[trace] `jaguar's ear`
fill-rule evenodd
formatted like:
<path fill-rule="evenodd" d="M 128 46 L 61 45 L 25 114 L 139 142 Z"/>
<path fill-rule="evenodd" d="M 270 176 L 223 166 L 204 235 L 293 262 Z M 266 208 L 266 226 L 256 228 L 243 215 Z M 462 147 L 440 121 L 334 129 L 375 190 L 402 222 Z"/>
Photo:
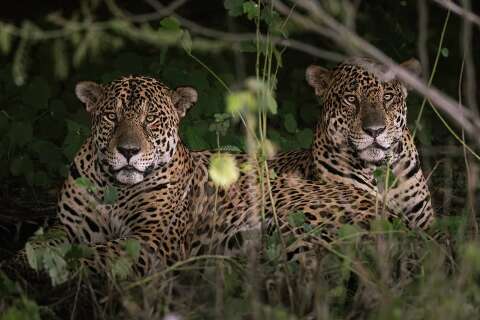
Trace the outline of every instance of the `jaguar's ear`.
<path fill-rule="evenodd" d="M 93 111 L 96 107 L 98 102 L 103 95 L 104 91 L 101 85 L 94 82 L 88 81 L 84 81 L 78 83 L 75 88 L 76 95 L 81 102 L 85 104 L 86 109 L 89 113 Z"/>
<path fill-rule="evenodd" d="M 191 107 L 195 105 L 198 99 L 198 93 L 193 87 L 185 86 L 183 87 L 179 87 L 172 91 L 172 101 L 177 111 L 180 118 L 183 118 Z"/>
<path fill-rule="evenodd" d="M 404 68 L 408 71 L 412 73 L 416 76 L 421 76 L 422 72 L 422 67 L 420 63 L 417 59 L 413 58 L 411 58 L 401 63 L 400 66 Z M 403 86 L 404 84 L 406 90 L 410 90 L 412 88 L 408 85 L 403 83 Z"/>
<path fill-rule="evenodd" d="M 306 71 L 306 79 L 309 85 L 313 87 L 317 96 L 321 97 L 324 95 L 330 81 L 331 71 L 322 67 L 315 65 L 310 65 Z"/>

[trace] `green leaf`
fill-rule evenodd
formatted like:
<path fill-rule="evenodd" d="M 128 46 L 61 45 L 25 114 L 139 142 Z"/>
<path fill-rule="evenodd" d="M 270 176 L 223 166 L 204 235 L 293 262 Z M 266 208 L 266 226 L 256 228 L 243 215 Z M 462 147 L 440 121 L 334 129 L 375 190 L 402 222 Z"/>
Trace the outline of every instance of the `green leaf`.
<path fill-rule="evenodd" d="M 88 246 L 89 245 L 81 244 L 71 244 L 70 248 L 66 254 L 65 253 L 65 258 L 69 261 L 78 261 L 83 258 L 88 258 L 93 256 L 95 252 L 93 248 Z"/>
<path fill-rule="evenodd" d="M 2 314 L 1 320 L 41 320 L 40 309 L 38 305 L 34 302 L 28 299 L 24 295 L 22 297 L 15 301 L 14 305 L 10 305 Z"/>
<path fill-rule="evenodd" d="M 304 213 L 305 212 L 293 212 L 295 213 L 290 213 L 287 218 L 288 223 L 292 226 L 294 227 L 298 227 L 303 226 L 306 220 L 306 217 Z"/>
<path fill-rule="evenodd" d="M 26 122 L 14 122 L 12 124 L 8 135 L 12 144 L 21 147 L 25 145 L 31 141 L 33 136 L 33 129 L 31 124 Z"/>
<path fill-rule="evenodd" d="M 45 270 L 47 271 L 51 279 L 52 285 L 58 285 L 65 282 L 69 279 L 70 274 L 67 269 L 67 264 L 64 258 L 65 255 L 68 250 L 68 245 L 64 246 L 61 245 L 53 248 L 48 248 L 45 252 L 43 256 L 43 262 Z"/>
<path fill-rule="evenodd" d="M 24 88 L 24 93 L 22 96 L 22 100 L 29 109 L 48 109 L 48 101 L 51 95 L 50 92 L 50 88 L 48 82 L 44 78 L 38 77 L 33 77 Z"/>
<path fill-rule="evenodd" d="M 40 269 L 41 253 L 34 249 L 30 242 L 26 242 L 25 249 L 27 260 L 31 268 L 37 271 Z"/>
<path fill-rule="evenodd" d="M 12 36 L 13 26 L 8 24 L 0 23 L 0 50 L 3 55 L 7 55 L 10 51 L 11 47 L 12 40 L 11 42 Z"/>
<path fill-rule="evenodd" d="M 230 16 L 235 17 L 239 16 L 243 14 L 243 4 L 244 0 L 225 0 L 224 2 L 224 6 Z"/>
<path fill-rule="evenodd" d="M 27 156 L 20 155 L 13 159 L 10 165 L 10 172 L 11 172 L 13 176 L 17 176 L 24 175 L 33 174 L 34 167 L 33 164 L 32 160 Z"/>
<path fill-rule="evenodd" d="M 348 224 L 344 224 L 346 225 L 342 225 L 338 231 L 338 234 L 340 238 L 349 238 L 354 237 L 360 235 L 358 234 L 362 231 L 359 226 Z"/>
<path fill-rule="evenodd" d="M 75 184 L 79 187 L 85 189 L 90 189 L 94 187 L 93 183 L 86 177 L 80 177 L 76 179 L 75 180 Z"/>
<path fill-rule="evenodd" d="M 53 44 L 52 49 L 53 50 L 54 68 L 55 74 L 57 78 L 62 80 L 67 78 L 69 70 L 69 65 L 65 43 L 62 39 L 56 39 Z"/>
<path fill-rule="evenodd" d="M 111 267 L 111 271 L 113 276 L 120 279 L 124 279 L 131 273 L 132 269 L 132 263 L 130 259 L 126 257 L 118 257 L 113 263 Z"/>
<path fill-rule="evenodd" d="M 140 243 L 138 240 L 134 239 L 127 239 L 124 243 L 124 247 L 127 254 L 133 261 L 136 261 L 140 255 L 140 250 L 141 248 Z"/>
<path fill-rule="evenodd" d="M 289 133 L 295 133 L 297 130 L 297 124 L 296 120 L 292 114 L 286 114 L 284 118 L 284 125 L 286 129 Z"/>
<path fill-rule="evenodd" d="M 307 128 L 302 130 L 297 134 L 297 140 L 299 143 L 299 147 L 304 148 L 308 148 L 311 146 L 313 139 L 313 132 L 311 129 Z"/>
<path fill-rule="evenodd" d="M 233 114 L 237 114 L 242 112 L 245 110 L 255 111 L 256 107 L 256 101 L 252 93 L 248 91 L 242 91 L 230 93 L 227 97 L 226 102 L 227 106 L 226 111 Z"/>
<path fill-rule="evenodd" d="M 34 185 L 43 187 L 48 186 L 50 185 L 51 181 L 50 177 L 49 177 L 45 171 L 36 171 L 34 174 L 33 181 Z"/>
<path fill-rule="evenodd" d="M 243 13 L 245 13 L 247 14 L 247 18 L 250 20 L 256 19 L 258 16 L 259 18 L 260 8 L 258 4 L 251 1 L 250 1 L 243 3 Z"/>
<path fill-rule="evenodd" d="M 192 46 L 192 39 L 189 32 L 187 30 L 183 30 L 183 31 L 182 35 L 180 39 L 180 43 L 182 47 L 189 55 L 191 54 Z"/>
<path fill-rule="evenodd" d="M 109 205 L 113 204 L 117 201 L 118 197 L 118 189 L 114 186 L 110 186 L 106 188 L 103 201 L 105 204 L 109 204 Z"/>
<path fill-rule="evenodd" d="M 68 157 L 66 158 L 72 159 L 83 143 L 87 137 L 90 131 L 88 127 L 70 120 L 67 120 L 67 135 L 65 138 L 63 145 L 63 153 Z"/>
<path fill-rule="evenodd" d="M 58 167 L 63 161 L 60 148 L 54 144 L 48 141 L 42 140 L 34 140 L 31 148 L 36 154 L 41 163 L 48 165 L 53 164 Z"/>
<path fill-rule="evenodd" d="M 276 101 L 273 96 L 270 92 L 267 92 L 266 96 L 265 97 L 265 104 L 267 108 L 267 110 L 271 112 L 273 114 L 277 114 L 278 106 Z"/>
<path fill-rule="evenodd" d="M 166 30 L 168 30 L 175 31 L 180 30 L 180 26 L 181 26 L 178 20 L 173 17 L 166 17 L 160 21 L 160 25 Z"/>
<path fill-rule="evenodd" d="M 12 69 L 12 74 L 14 81 L 17 86 L 21 86 L 25 83 L 27 76 L 27 69 L 28 53 L 29 46 L 27 41 L 28 37 L 27 31 L 21 31 L 24 33 L 24 37 L 22 37 L 16 51 L 14 55 Z"/>
<path fill-rule="evenodd" d="M 449 49 L 445 47 L 441 49 L 441 55 L 445 58 L 447 58 L 449 55 Z"/>

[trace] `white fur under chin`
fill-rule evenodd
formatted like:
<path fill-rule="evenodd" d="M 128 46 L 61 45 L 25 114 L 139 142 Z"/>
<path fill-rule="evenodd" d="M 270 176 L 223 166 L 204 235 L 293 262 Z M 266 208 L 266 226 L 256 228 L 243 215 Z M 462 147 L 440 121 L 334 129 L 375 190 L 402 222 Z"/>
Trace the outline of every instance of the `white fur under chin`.
<path fill-rule="evenodd" d="M 121 183 L 124 184 L 129 185 L 133 185 L 141 182 L 144 180 L 144 176 L 140 172 L 133 170 L 120 170 L 116 175 L 116 180 Z"/>
<path fill-rule="evenodd" d="M 382 161 L 385 157 L 386 156 L 385 151 L 382 150 L 378 148 L 373 147 L 369 147 L 359 152 L 359 155 L 362 160 L 369 162 L 377 162 Z"/>

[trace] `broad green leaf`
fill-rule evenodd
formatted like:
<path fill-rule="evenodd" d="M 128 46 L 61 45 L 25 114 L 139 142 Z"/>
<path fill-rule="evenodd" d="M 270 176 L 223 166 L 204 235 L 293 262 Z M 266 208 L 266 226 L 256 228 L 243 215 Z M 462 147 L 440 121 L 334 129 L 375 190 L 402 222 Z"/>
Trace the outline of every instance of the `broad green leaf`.
<path fill-rule="evenodd" d="M 305 224 L 306 218 L 304 212 L 293 212 L 288 215 L 287 220 L 291 226 L 295 227 L 299 227 Z"/>
<path fill-rule="evenodd" d="M 13 176 L 18 176 L 22 175 L 33 174 L 34 166 L 32 160 L 27 156 L 20 155 L 13 159 L 10 165 L 10 172 L 11 172 Z"/>
<path fill-rule="evenodd" d="M 242 112 L 246 110 L 255 111 L 256 107 L 256 101 L 252 93 L 248 91 L 241 91 L 237 92 L 231 93 L 227 96 L 227 102 L 226 100 L 227 107 L 227 111 L 233 114 L 237 114 Z"/>
<path fill-rule="evenodd" d="M 112 263 L 111 267 L 111 271 L 113 276 L 120 279 L 124 279 L 131 273 L 132 269 L 132 263 L 130 259 L 126 257 L 119 257 Z"/>
<path fill-rule="evenodd" d="M 441 55 L 445 58 L 447 58 L 449 55 L 449 49 L 445 47 L 441 49 Z"/>
<path fill-rule="evenodd" d="M 31 268 L 38 271 L 40 268 L 41 257 L 41 253 L 37 250 L 35 250 L 31 243 L 27 242 L 25 246 L 25 249 L 27 260 Z"/>
<path fill-rule="evenodd" d="M 35 302 L 30 300 L 24 296 L 20 297 L 22 298 L 17 299 L 13 305 L 9 305 L 7 309 L 2 313 L 1 320 L 41 320 L 40 312 L 40 308 Z"/>
<path fill-rule="evenodd" d="M 138 240 L 134 239 L 127 239 L 124 243 L 125 250 L 128 256 L 134 261 L 136 261 L 140 255 L 140 249 L 141 251 L 140 243 Z"/>
<path fill-rule="evenodd" d="M 267 108 L 268 111 L 273 114 L 277 114 L 277 112 L 278 108 L 277 103 L 273 96 L 270 92 L 267 92 L 266 96 L 265 97 L 265 104 Z"/>
<path fill-rule="evenodd" d="M 53 248 L 49 248 L 44 251 L 43 257 L 43 264 L 45 269 L 48 273 L 51 279 L 52 285 L 58 285 L 68 280 L 70 275 L 67 268 L 67 264 L 64 258 L 69 246 L 58 246 Z"/>
<path fill-rule="evenodd" d="M 94 187 L 93 183 L 86 177 L 80 177 L 76 179 L 75 178 L 75 183 L 78 187 L 86 189 L 90 189 Z"/>
<path fill-rule="evenodd" d="M 289 133 L 295 133 L 297 130 L 297 123 L 293 115 L 291 114 L 286 114 L 284 118 L 284 125 L 286 129 Z"/>
<path fill-rule="evenodd" d="M 23 88 L 24 93 L 22 96 L 22 100 L 25 104 L 30 110 L 41 109 L 47 109 L 48 105 L 48 101 L 51 95 L 50 92 L 50 88 L 48 82 L 44 79 L 40 77 L 34 77 L 26 84 L 24 90 Z"/>
<path fill-rule="evenodd" d="M 104 197 L 103 202 L 110 205 L 115 203 L 118 199 L 118 189 L 114 186 L 110 186 L 105 189 Z"/>
<path fill-rule="evenodd" d="M 260 9 L 259 5 L 256 3 L 252 1 L 248 1 L 244 3 L 243 4 L 243 12 L 247 14 L 247 18 L 250 20 L 253 20 L 259 17 Z"/>
<path fill-rule="evenodd" d="M 224 2 L 224 6 L 230 16 L 235 17 L 239 16 L 243 14 L 243 4 L 244 0 L 225 0 Z"/>
<path fill-rule="evenodd" d="M 348 224 L 344 224 L 346 225 L 342 225 L 338 231 L 338 234 L 340 238 L 348 238 L 356 236 L 358 236 L 361 231 L 362 233 L 362 231 L 359 226 Z"/>
<path fill-rule="evenodd" d="M 166 17 L 160 21 L 160 25 L 166 30 L 177 31 L 175 30 L 180 30 L 180 22 L 176 19 L 173 17 Z"/>
<path fill-rule="evenodd" d="M 26 122 L 13 122 L 10 128 L 9 135 L 8 133 L 11 143 L 14 145 L 22 147 L 23 146 L 30 142 L 31 142 L 33 134 L 33 129 L 31 124 Z"/>
<path fill-rule="evenodd" d="M 51 182 L 51 180 L 49 176 L 45 171 L 36 171 L 34 174 L 34 176 L 33 181 L 34 185 L 42 187 L 49 186 Z"/>
<path fill-rule="evenodd" d="M 313 139 L 313 132 L 311 129 L 307 128 L 302 130 L 297 133 L 297 140 L 299 143 L 299 147 L 304 148 L 308 148 L 311 146 Z"/>
<path fill-rule="evenodd" d="M 63 145 L 63 152 L 67 157 L 68 159 L 72 159 L 83 143 L 88 135 L 90 130 L 88 127 L 70 120 L 67 120 L 67 135 L 65 138 Z"/>

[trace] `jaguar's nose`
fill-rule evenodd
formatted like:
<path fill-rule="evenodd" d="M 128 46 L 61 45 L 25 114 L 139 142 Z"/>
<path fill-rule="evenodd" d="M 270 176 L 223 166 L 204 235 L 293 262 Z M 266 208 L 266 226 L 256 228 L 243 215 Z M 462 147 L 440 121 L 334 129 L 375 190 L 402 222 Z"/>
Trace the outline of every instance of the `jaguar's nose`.
<path fill-rule="evenodd" d="M 364 126 L 362 127 L 363 131 L 372 137 L 375 138 L 385 131 L 385 126 L 383 125 L 372 125 L 370 126 Z"/>
<path fill-rule="evenodd" d="M 140 152 L 140 148 L 136 146 L 129 145 L 126 145 L 122 146 L 117 146 L 117 149 L 120 154 L 121 154 L 129 161 L 131 157 L 132 157 Z"/>

